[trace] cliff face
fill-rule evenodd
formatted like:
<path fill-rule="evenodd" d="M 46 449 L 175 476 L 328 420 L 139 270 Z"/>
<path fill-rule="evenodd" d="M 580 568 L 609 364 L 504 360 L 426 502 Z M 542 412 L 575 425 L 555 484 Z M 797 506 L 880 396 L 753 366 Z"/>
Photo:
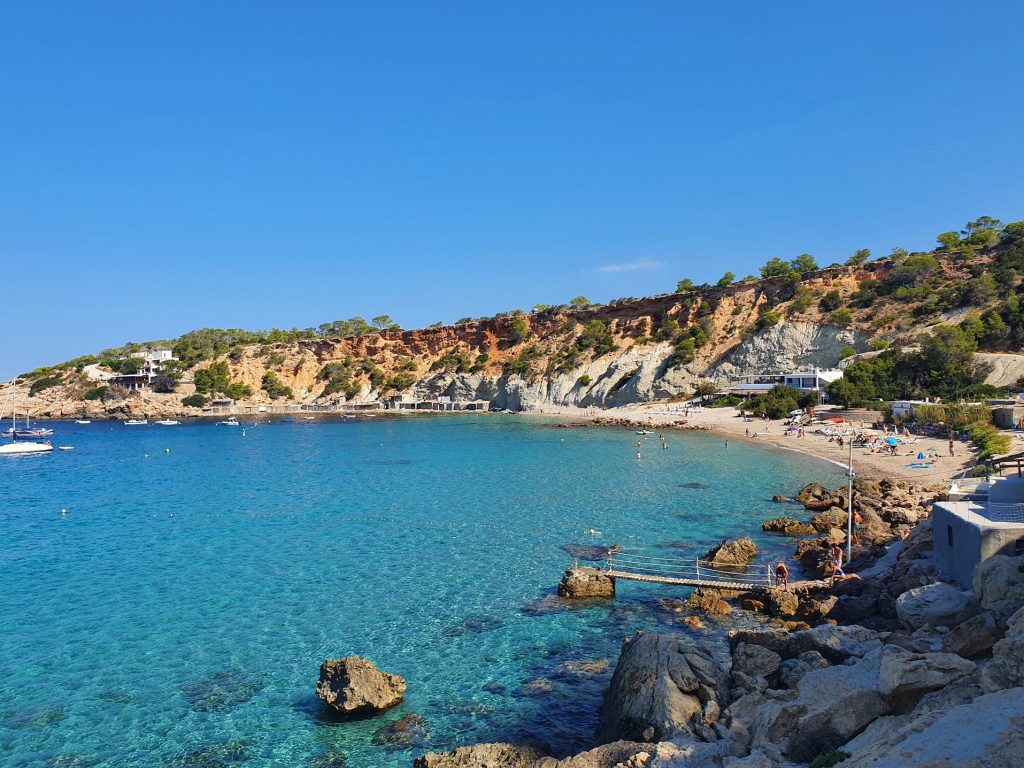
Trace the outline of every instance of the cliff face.
<path fill-rule="evenodd" d="M 852 297 L 866 284 L 887 279 L 894 268 L 884 260 L 857 267 L 830 268 L 805 276 L 797 284 L 778 278 L 641 299 L 625 299 L 585 309 L 502 316 L 455 325 L 343 338 L 317 338 L 285 343 L 244 345 L 212 360 L 204 360 L 185 373 L 179 394 L 132 396 L 117 402 L 85 401 L 82 396 L 98 383 L 69 370 L 59 384 L 27 397 L 27 387 L 21 391 L 19 410 L 41 416 L 199 413 L 180 404 L 196 372 L 221 360 L 229 365 L 231 381 L 247 384 L 254 393 L 241 404 L 256 405 L 272 402 L 264 378 L 269 372 L 291 395 L 276 393 L 287 403 L 372 402 L 401 390 L 426 399 L 445 395 L 457 400 L 488 400 L 494 407 L 529 410 L 549 405 L 605 408 L 688 394 L 701 379 L 726 385 L 735 374 L 777 373 L 795 368 L 836 366 L 845 348 L 863 352 L 875 337 L 902 342 L 924 329 L 912 325 L 907 307 L 875 306 L 860 310 Z M 955 266 L 945 265 L 950 283 L 959 278 Z"/>

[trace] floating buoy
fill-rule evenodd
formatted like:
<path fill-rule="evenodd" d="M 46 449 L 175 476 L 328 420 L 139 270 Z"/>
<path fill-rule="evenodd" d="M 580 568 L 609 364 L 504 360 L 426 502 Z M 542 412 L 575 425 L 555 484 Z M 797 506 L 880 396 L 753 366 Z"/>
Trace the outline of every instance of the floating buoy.
<path fill-rule="evenodd" d="M 170 453 L 170 448 L 166 448 L 165 451 L 166 453 Z"/>
<path fill-rule="evenodd" d="M 61 516 L 66 516 L 67 512 L 66 508 L 62 508 L 60 511 Z"/>

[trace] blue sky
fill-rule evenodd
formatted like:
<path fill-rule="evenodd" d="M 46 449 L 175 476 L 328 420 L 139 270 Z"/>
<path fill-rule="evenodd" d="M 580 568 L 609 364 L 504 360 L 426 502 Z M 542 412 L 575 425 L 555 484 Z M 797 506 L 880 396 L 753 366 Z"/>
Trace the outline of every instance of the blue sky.
<path fill-rule="evenodd" d="M 593 300 L 664 293 L 681 277 L 712 281 L 728 269 L 742 277 L 771 257 L 811 252 L 821 263 L 842 260 L 856 249 L 929 248 L 935 235 L 983 213 L 1007 220 L 1024 219 L 1022 3 L 803 3 L 581 2 L 458 3 L 40 2 L 0 5 L 0 289 L 6 297 L 0 359 L 3 376 L 131 340 L 170 337 L 196 327 L 303 327 L 349 316 L 388 313 L 408 328 L 587 295 Z"/>

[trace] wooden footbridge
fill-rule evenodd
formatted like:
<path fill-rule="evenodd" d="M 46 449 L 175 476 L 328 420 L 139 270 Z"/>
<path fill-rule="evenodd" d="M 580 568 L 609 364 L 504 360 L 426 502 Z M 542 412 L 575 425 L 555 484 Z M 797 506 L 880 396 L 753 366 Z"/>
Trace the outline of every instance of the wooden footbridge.
<path fill-rule="evenodd" d="M 616 549 L 608 552 L 604 573 L 617 579 L 682 586 L 742 591 L 758 589 L 769 589 L 775 586 L 775 575 L 770 565 L 729 566 L 717 565 L 701 559 L 685 560 L 681 558 L 649 556 L 638 550 Z"/>

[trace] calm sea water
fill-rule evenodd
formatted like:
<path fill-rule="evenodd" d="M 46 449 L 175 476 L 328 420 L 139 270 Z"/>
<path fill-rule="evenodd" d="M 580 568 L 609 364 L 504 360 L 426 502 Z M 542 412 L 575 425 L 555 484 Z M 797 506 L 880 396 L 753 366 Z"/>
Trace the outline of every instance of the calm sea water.
<path fill-rule="evenodd" d="M 622 429 L 560 430 L 537 418 L 483 415 L 264 424 L 247 430 L 202 423 L 176 427 L 58 424 L 54 444 L 73 444 L 76 450 L 39 457 L 6 458 L 0 465 L 0 762 L 5 766 L 289 766 L 371 768 L 407 767 L 421 751 L 483 741 L 542 740 L 559 752 L 587 746 L 609 671 L 580 670 L 579 661 L 615 661 L 622 638 L 638 628 L 661 629 L 678 619 L 658 607 L 657 599 L 687 595 L 682 589 L 622 583 L 615 601 L 598 607 L 552 610 L 551 594 L 569 560 L 564 545 L 623 544 L 693 558 L 725 536 L 754 535 L 768 562 L 786 543 L 759 533 L 759 522 L 782 511 L 768 499 L 811 480 L 839 484 L 841 475 L 822 461 L 697 434 L 671 434 L 667 452 L 652 434 L 636 462 L 636 434 Z M 314 694 L 320 661 L 355 652 L 408 680 L 407 701 L 382 717 L 341 724 L 325 714 Z M 396 735 L 386 727 L 411 712 L 423 722 Z M 722 629 L 704 636 L 721 643 Z"/>

